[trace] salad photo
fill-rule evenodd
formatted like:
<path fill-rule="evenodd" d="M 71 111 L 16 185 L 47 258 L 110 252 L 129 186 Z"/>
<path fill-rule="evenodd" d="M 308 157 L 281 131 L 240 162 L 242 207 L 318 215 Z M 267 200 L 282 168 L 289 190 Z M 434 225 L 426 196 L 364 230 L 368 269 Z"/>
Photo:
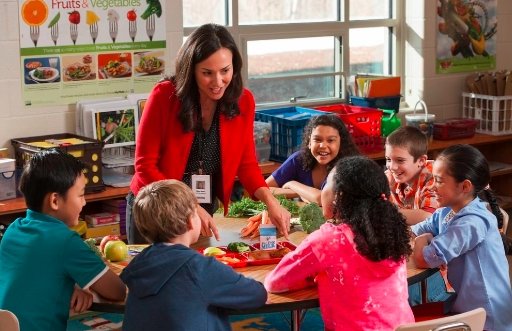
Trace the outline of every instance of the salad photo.
<path fill-rule="evenodd" d="M 135 72 L 138 76 L 145 75 L 154 75 L 159 74 L 163 72 L 165 68 L 165 61 L 162 59 L 164 56 L 163 52 L 141 52 L 139 53 L 135 53 L 134 62 L 134 68 Z"/>
<path fill-rule="evenodd" d="M 93 56 L 89 54 L 77 56 L 76 55 L 70 56 L 64 56 L 62 60 L 63 62 L 63 75 L 64 81 L 75 81 L 92 80 L 96 79 L 95 68 L 95 60 Z"/>

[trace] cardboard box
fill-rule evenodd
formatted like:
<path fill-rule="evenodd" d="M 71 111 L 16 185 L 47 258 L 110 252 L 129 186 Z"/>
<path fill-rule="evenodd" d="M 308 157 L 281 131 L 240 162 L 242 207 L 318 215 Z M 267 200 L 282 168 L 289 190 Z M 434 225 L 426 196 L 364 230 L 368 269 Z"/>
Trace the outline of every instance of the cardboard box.
<path fill-rule="evenodd" d="M 93 227 L 88 227 L 86 231 L 84 236 L 86 239 L 91 238 L 96 238 L 103 237 L 107 235 L 120 235 L 120 227 L 118 223 L 117 224 L 113 224 L 101 226 Z"/>
<path fill-rule="evenodd" d="M 15 168 L 15 159 L 3 158 L 0 161 L 0 200 L 3 200 L 16 198 L 16 191 Z"/>
<path fill-rule="evenodd" d="M 115 223 L 119 223 L 120 219 L 120 217 L 119 213 L 106 212 L 102 212 L 100 213 L 85 215 L 85 220 L 89 227 L 94 227 Z"/>

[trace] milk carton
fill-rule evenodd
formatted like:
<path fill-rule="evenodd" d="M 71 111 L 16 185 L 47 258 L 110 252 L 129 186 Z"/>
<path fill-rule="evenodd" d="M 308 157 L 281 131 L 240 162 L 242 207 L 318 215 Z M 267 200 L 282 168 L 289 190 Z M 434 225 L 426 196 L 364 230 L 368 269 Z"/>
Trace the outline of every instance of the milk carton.
<path fill-rule="evenodd" d="M 276 238 L 277 231 L 275 225 L 271 224 L 264 224 L 260 225 L 260 248 L 261 250 L 265 250 L 276 249 L 277 247 L 277 236 Z"/>

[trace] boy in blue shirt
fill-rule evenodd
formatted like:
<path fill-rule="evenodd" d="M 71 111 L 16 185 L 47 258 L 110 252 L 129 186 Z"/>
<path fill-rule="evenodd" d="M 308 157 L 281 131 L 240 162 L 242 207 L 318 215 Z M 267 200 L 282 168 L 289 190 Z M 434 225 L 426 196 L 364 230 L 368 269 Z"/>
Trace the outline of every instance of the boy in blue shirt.
<path fill-rule="evenodd" d="M 76 232 L 68 228 L 77 224 L 80 212 L 85 204 L 84 191 L 85 187 L 84 164 L 71 155 L 55 149 L 51 149 L 33 155 L 24 170 L 20 180 L 20 189 L 24 196 L 28 208 L 25 217 L 18 218 L 8 227 L 0 244 L 0 309 L 10 310 L 18 317 L 21 330 L 51 331 L 65 330 L 70 308 L 77 312 L 85 311 L 92 303 L 92 294 L 87 290 L 90 288 L 107 299 L 117 301 L 125 300 L 126 288 L 122 282 L 83 241 Z"/>
<path fill-rule="evenodd" d="M 129 292 L 126 304 L 123 325 L 123 331 L 140 330 L 187 330 L 231 330 L 226 309 L 247 309 L 260 307 L 266 302 L 267 292 L 261 283 L 237 273 L 229 266 L 223 264 L 212 257 L 206 257 L 189 247 L 198 240 L 201 230 L 201 221 L 197 213 L 198 207 L 197 199 L 187 185 L 177 180 L 161 180 L 147 185 L 139 191 L 133 206 L 135 224 L 143 237 L 153 244 L 136 256 L 122 272 L 121 278 L 128 286 Z"/>

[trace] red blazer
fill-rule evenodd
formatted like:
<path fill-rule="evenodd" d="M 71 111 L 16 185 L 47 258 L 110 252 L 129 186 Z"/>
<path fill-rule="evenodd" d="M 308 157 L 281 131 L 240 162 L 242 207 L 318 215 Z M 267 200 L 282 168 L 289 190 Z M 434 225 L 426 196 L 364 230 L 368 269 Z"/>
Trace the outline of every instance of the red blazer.
<path fill-rule="evenodd" d="M 142 187 L 157 180 L 168 179 L 182 180 L 194 137 L 195 132 L 184 132 L 178 116 L 181 107 L 181 103 L 175 94 L 175 88 L 172 82 L 166 81 L 156 85 L 147 100 L 136 136 L 135 171 L 130 187 L 135 196 Z M 258 188 L 267 186 L 259 168 L 256 158 L 253 134 L 255 107 L 254 97 L 250 91 L 245 89 L 239 101 L 240 115 L 230 119 L 221 114 L 219 119 L 220 133 L 220 144 L 222 177 L 218 195 L 221 199 L 227 211 L 236 175 L 251 197 Z"/>

